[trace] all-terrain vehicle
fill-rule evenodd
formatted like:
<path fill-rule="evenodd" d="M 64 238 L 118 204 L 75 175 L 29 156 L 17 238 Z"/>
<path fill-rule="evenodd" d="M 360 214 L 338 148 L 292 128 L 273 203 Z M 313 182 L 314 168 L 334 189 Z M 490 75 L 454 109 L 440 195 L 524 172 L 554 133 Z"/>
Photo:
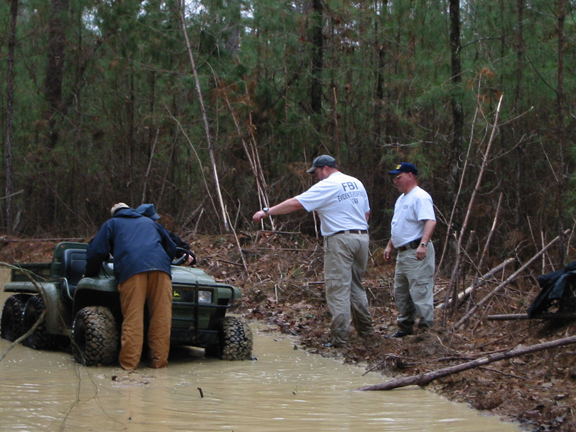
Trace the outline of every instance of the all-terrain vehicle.
<path fill-rule="evenodd" d="M 40 325 L 23 340 L 23 344 L 34 349 L 50 349 L 71 344 L 76 361 L 87 366 L 114 364 L 118 358 L 122 317 L 118 289 L 113 270 L 113 260 L 104 263 L 99 276 L 94 278 L 82 277 L 85 270 L 87 244 L 81 243 L 63 242 L 56 246 L 51 263 L 39 263 L 16 265 L 12 270 L 10 282 L 5 285 L 4 291 L 12 293 L 3 306 L 0 331 L 3 339 L 14 341 L 29 331 L 45 311 L 45 315 Z M 205 348 L 206 356 L 216 357 L 227 360 L 242 360 L 251 358 L 252 346 L 252 334 L 248 325 L 238 318 L 226 316 L 226 312 L 241 295 L 239 288 L 217 282 L 200 269 L 172 265 L 173 311 L 171 334 L 171 345 L 185 345 Z"/>

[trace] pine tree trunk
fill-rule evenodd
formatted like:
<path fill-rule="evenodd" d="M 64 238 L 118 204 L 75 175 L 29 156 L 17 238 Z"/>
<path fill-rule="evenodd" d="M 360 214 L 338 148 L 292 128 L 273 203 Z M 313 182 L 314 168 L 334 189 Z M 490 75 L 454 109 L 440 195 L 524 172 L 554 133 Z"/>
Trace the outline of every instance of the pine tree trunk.
<path fill-rule="evenodd" d="M 312 69 L 311 96 L 311 108 L 313 113 L 321 115 L 322 109 L 322 83 L 321 83 L 323 64 L 323 9 L 322 0 L 312 0 L 312 36 L 311 34 L 313 48 Z"/>
<path fill-rule="evenodd" d="M 68 8 L 68 0 L 52 0 L 52 9 L 49 21 L 48 60 L 47 64 L 45 87 L 45 95 L 48 106 L 47 116 L 49 127 L 49 140 L 48 144 L 50 148 L 54 148 L 58 142 L 57 117 L 62 100 L 62 88 L 64 72 L 64 66 L 66 46 L 65 27 L 66 23 L 63 18 L 67 14 Z"/>
<path fill-rule="evenodd" d="M 6 197 L 6 227 L 8 232 L 11 233 L 13 229 L 12 222 L 13 218 L 12 209 L 12 200 L 11 196 L 13 192 L 12 181 L 12 158 L 13 136 L 13 121 L 14 99 L 14 63 L 16 39 L 16 28 L 18 9 L 18 0 L 12 0 L 10 10 L 11 22 L 8 47 L 7 91 L 6 149 L 6 183 L 5 187 Z"/>
<path fill-rule="evenodd" d="M 450 193 L 455 196 L 460 176 L 460 172 L 459 161 L 462 150 L 464 119 L 463 108 L 459 99 L 459 89 L 462 80 L 461 75 L 461 52 L 460 27 L 460 0 L 450 0 L 450 41 L 451 63 L 451 80 L 453 87 L 453 91 L 451 99 L 451 103 L 453 119 L 453 133 L 451 147 L 450 174 Z M 457 223 L 459 222 L 457 217 Z"/>
<path fill-rule="evenodd" d="M 566 14 L 564 0 L 558 0 L 558 15 L 557 19 L 558 49 L 557 86 L 557 122 L 558 158 L 558 170 L 559 174 L 558 179 L 557 211 L 558 213 L 558 230 L 561 234 L 564 230 L 564 219 L 565 199 L 566 179 L 570 177 L 567 160 L 568 157 L 564 147 L 564 79 L 564 23 Z M 566 238 L 561 236 L 558 247 L 559 257 L 559 266 L 565 265 L 565 260 Z"/>

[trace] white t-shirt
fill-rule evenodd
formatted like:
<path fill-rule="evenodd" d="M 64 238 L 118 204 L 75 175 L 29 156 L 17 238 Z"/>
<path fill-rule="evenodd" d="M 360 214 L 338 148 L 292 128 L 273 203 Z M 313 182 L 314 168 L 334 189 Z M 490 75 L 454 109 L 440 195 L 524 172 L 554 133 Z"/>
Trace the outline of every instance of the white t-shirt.
<path fill-rule="evenodd" d="M 397 200 L 395 204 L 394 213 L 391 224 L 391 236 L 392 242 L 395 248 L 403 246 L 410 242 L 422 237 L 426 220 L 436 220 L 431 196 L 425 191 L 417 186 L 407 194 L 402 194 Z"/>
<path fill-rule="evenodd" d="M 357 179 L 339 172 L 333 173 L 327 178 L 317 183 L 305 192 L 295 197 L 308 212 L 317 211 L 321 222 L 321 232 L 324 237 L 329 236 L 344 230 L 368 230 L 368 225 L 365 214 L 370 211 L 369 200 L 364 185 Z"/>

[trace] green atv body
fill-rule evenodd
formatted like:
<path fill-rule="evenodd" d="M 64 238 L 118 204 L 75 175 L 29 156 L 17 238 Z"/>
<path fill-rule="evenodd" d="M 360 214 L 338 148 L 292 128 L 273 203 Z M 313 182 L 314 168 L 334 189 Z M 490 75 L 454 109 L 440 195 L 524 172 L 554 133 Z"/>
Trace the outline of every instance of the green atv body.
<path fill-rule="evenodd" d="M 122 317 L 119 294 L 112 261 L 104 263 L 98 277 L 83 277 L 85 269 L 87 244 L 83 243 L 64 242 L 56 246 L 51 263 L 18 264 L 12 271 L 11 281 L 5 285 L 4 291 L 13 293 L 5 302 L 2 312 L 0 331 L 2 338 L 13 341 L 30 331 L 45 310 L 45 315 L 39 324 L 23 341 L 24 345 L 37 349 L 50 349 L 71 344 L 75 359 L 82 364 L 91 366 L 114 364 L 118 358 Z M 225 315 L 228 310 L 241 295 L 239 288 L 217 282 L 200 269 L 171 265 L 173 294 L 171 337 L 171 345 L 185 345 L 205 348 L 206 355 L 228 360 L 242 360 L 252 358 L 252 336 L 249 326 L 238 318 Z"/>

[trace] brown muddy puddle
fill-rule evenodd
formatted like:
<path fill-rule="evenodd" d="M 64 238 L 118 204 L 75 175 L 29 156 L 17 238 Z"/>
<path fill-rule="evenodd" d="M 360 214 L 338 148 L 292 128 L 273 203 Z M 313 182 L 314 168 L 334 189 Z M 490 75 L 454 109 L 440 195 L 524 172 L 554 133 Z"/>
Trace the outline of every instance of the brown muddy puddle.
<path fill-rule="evenodd" d="M 203 358 L 203 350 L 182 348 L 171 351 L 169 368 L 158 370 L 143 368 L 131 374 L 117 367 L 86 367 L 78 365 L 69 353 L 54 351 L 37 351 L 18 345 L 0 362 L 0 431 L 124 431 L 145 432 L 178 431 L 275 432 L 297 431 L 302 432 L 368 431 L 508 432 L 520 430 L 516 426 L 500 422 L 497 418 L 481 416 L 463 404 L 452 403 L 433 393 L 414 387 L 399 389 L 387 392 L 355 392 L 357 388 L 386 380 L 375 372 L 364 375 L 365 370 L 360 367 L 341 364 L 336 360 L 294 349 L 294 342 L 286 337 L 268 333 L 262 325 L 254 323 L 254 355 L 259 359 L 254 361 L 230 362 Z M 11 343 L 0 339 L 0 353 L 4 353 Z M 2 305 L 7 295 L 1 294 Z"/>

